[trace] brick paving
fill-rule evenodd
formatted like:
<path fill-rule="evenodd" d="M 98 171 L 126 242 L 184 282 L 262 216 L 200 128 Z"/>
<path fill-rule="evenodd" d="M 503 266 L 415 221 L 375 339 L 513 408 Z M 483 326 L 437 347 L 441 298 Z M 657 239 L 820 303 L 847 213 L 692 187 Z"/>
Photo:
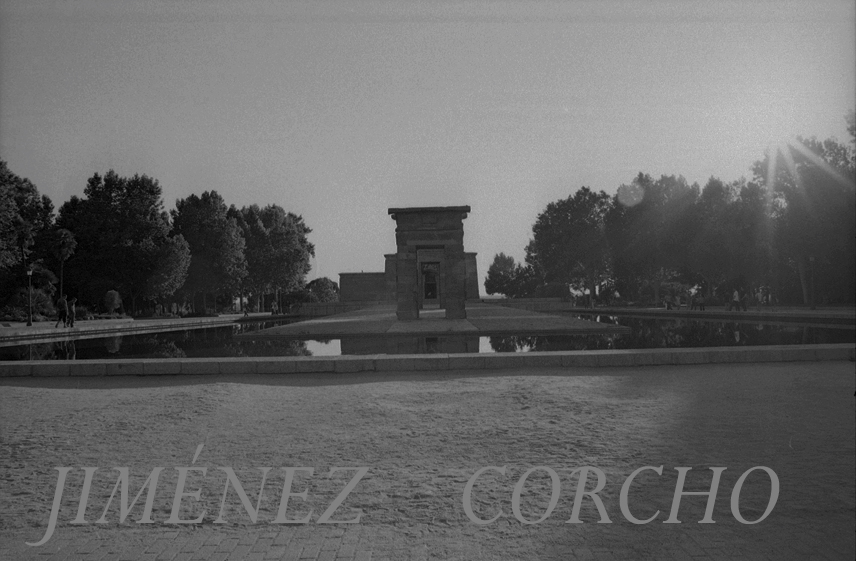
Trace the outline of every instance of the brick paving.
<path fill-rule="evenodd" d="M 852 362 L 830 362 L 538 370 L 297 376 L 284 378 L 224 376 L 6 379 L 0 382 L 0 559 L 291 559 L 295 560 L 552 559 L 853 559 L 856 555 L 856 419 Z M 755 525 L 739 524 L 732 515 L 729 498 L 739 475 L 758 464 L 775 470 L 780 483 L 779 500 L 768 518 Z M 510 498 L 516 481 L 528 468 L 550 466 L 560 475 L 561 493 L 555 510 L 543 523 L 526 525 L 515 519 Z M 117 479 L 113 466 L 131 466 L 130 501 L 154 466 L 164 466 L 150 524 L 139 524 L 145 492 L 121 525 L 115 498 L 104 524 L 95 524 Z M 206 509 L 203 524 L 167 525 L 176 483 L 175 466 L 190 466 L 198 442 L 205 445 L 195 466 L 208 466 L 210 486 L 188 479 L 187 492 L 202 488 L 202 500 L 181 506 L 181 519 L 191 519 Z M 584 499 L 579 524 L 569 524 L 576 486 L 570 470 L 586 464 L 605 471 L 607 483 L 600 495 L 612 524 L 602 524 L 591 499 Z M 345 519 L 358 508 L 364 513 L 359 524 L 316 524 L 317 518 L 348 479 L 325 480 L 331 466 L 369 466 L 369 471 L 333 518 Z M 711 524 L 700 524 L 708 497 L 683 497 L 678 515 L 682 524 L 667 524 L 678 466 L 691 467 L 684 490 L 707 491 L 712 466 L 724 466 Z M 214 524 L 226 480 L 216 466 L 233 466 L 254 507 L 261 480 L 258 466 L 274 466 L 254 525 L 232 490 L 225 504 L 226 524 Z M 314 466 L 315 476 L 295 482 L 292 491 L 310 490 L 306 501 L 293 496 L 287 517 L 301 518 L 313 507 L 312 524 L 273 524 L 283 480 L 279 466 Z M 740 499 L 741 515 L 753 521 L 764 513 L 770 483 L 757 470 L 744 484 Z M 550 498 L 549 477 L 532 474 L 521 497 L 522 514 L 531 521 L 543 515 Z M 461 507 L 464 484 L 478 468 L 508 465 L 507 475 L 485 473 L 473 490 L 473 509 L 484 519 L 505 512 L 496 522 L 481 527 L 468 520 Z M 57 476 L 56 466 L 71 466 L 55 535 L 42 547 L 25 546 L 44 535 Z M 629 491 L 630 511 L 643 520 L 660 511 L 654 522 L 635 526 L 624 518 L 618 501 L 622 482 L 636 468 L 664 465 L 663 475 L 640 474 Z M 72 525 L 80 496 L 83 466 L 97 466 L 85 524 Z"/>

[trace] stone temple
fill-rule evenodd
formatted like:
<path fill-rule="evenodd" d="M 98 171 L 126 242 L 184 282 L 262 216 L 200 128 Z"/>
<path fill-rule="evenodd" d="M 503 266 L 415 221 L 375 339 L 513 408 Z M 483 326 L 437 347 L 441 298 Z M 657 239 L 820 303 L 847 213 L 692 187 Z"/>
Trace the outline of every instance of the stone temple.
<path fill-rule="evenodd" d="M 562 335 L 598 333 L 616 334 L 629 332 L 629 328 L 570 317 L 566 314 L 539 313 L 533 310 L 537 303 L 524 301 L 480 300 L 475 253 L 464 252 L 463 223 L 471 209 L 467 206 L 391 208 L 387 212 L 396 222 L 396 252 L 385 255 L 384 272 L 340 273 L 340 302 L 304 306 L 299 313 L 308 319 L 235 336 L 236 340 L 288 339 L 307 340 L 339 340 L 342 355 L 453 353 L 480 353 L 483 337 L 503 336 Z"/>
<path fill-rule="evenodd" d="M 397 320 L 419 320 L 420 310 L 444 309 L 446 319 L 463 319 L 467 317 L 466 300 L 479 300 L 479 284 L 475 253 L 463 251 L 463 221 L 471 210 L 469 206 L 447 207 L 427 207 L 389 208 L 388 213 L 396 222 L 396 253 L 385 255 L 385 272 L 371 273 L 340 273 L 340 301 L 344 303 L 355 302 L 372 302 L 395 303 Z"/>

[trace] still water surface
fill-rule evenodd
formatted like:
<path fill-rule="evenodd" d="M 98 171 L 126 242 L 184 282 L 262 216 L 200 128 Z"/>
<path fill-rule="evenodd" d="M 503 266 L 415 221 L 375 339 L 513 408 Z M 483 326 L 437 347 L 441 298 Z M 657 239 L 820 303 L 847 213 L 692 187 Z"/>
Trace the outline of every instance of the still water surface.
<path fill-rule="evenodd" d="M 856 331 L 852 325 L 836 328 L 797 324 L 781 324 L 603 316 L 574 316 L 586 319 L 628 326 L 633 332 L 625 335 L 511 335 L 472 337 L 402 337 L 390 342 L 390 337 L 362 337 L 339 340 L 235 340 L 234 335 L 251 333 L 286 322 L 263 322 L 187 330 L 41 343 L 0 348 L 0 360 L 24 360 L 132 358 L 327 356 L 392 353 L 473 352 L 508 352 L 740 346 L 845 343 L 856 342 Z"/>

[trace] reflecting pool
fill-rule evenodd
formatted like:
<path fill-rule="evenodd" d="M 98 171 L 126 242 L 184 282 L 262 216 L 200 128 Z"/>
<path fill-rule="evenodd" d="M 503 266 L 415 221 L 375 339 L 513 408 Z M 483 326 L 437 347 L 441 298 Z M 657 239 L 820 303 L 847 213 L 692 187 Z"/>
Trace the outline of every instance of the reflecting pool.
<path fill-rule="evenodd" d="M 258 322 L 180 331 L 171 331 L 0 347 L 0 360 L 83 360 L 117 358 L 163 358 L 323 356 L 384 354 L 473 353 L 698 347 L 852 343 L 856 340 L 856 329 L 852 326 L 833 327 L 804 324 L 779 324 L 752 322 L 648 318 L 625 316 L 575 316 L 584 319 L 617 324 L 632 328 L 629 334 L 533 335 L 520 334 L 508 335 L 428 337 L 406 336 L 367 336 L 328 340 L 262 339 L 236 340 L 235 335 L 244 335 L 287 322 Z"/>

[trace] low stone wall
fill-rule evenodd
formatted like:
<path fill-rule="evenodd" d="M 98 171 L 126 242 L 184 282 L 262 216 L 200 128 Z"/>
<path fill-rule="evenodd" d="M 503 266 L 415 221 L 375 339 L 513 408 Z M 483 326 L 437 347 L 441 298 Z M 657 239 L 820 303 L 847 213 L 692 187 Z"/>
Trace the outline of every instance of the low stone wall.
<path fill-rule="evenodd" d="M 575 309 L 573 303 L 557 298 L 522 298 L 518 299 L 481 299 L 480 303 L 496 305 L 512 308 L 523 309 L 528 311 L 543 312 L 570 311 Z"/>
<path fill-rule="evenodd" d="M 338 357 L 264 357 L 242 358 L 154 359 L 8 362 L 0 363 L 0 377 L 55 376 L 170 375 L 252 374 L 342 373 L 367 371 L 382 372 L 461 370 L 516 369 L 548 367 L 625 367 L 722 363 L 784 362 L 797 361 L 855 361 L 856 345 L 850 344 L 811 345 L 623 350 L 508 353 L 342 356 Z"/>
<path fill-rule="evenodd" d="M 222 316 L 160 319 L 83 320 L 77 322 L 75 328 L 54 328 L 54 322 L 45 322 L 41 325 L 12 327 L 0 329 L 0 345 L 20 345 L 53 341 L 86 339 L 106 337 L 118 335 L 130 335 L 146 333 L 153 333 L 230 325 L 242 320 L 241 316 L 234 314 Z M 258 321 L 260 317 L 256 313 L 250 321 Z"/>
<path fill-rule="evenodd" d="M 565 312 L 588 315 L 664 318 L 672 318 L 731 321 L 754 321 L 768 323 L 803 323 L 824 324 L 832 327 L 856 325 L 856 315 L 853 311 L 831 310 L 763 310 L 751 309 L 747 311 L 728 311 L 723 308 L 709 308 L 704 311 L 686 309 L 642 308 L 602 307 L 591 308 L 576 306 L 571 302 L 556 298 L 529 298 L 525 299 L 482 299 L 477 302 L 539 312 Z"/>
<path fill-rule="evenodd" d="M 346 303 L 354 302 L 375 301 L 394 302 L 394 293 L 389 290 L 387 286 L 386 272 L 364 272 L 362 273 L 340 273 L 340 292 L 339 297 L 341 302 Z"/>
<path fill-rule="evenodd" d="M 306 303 L 295 306 L 292 312 L 301 318 L 326 316 L 348 312 L 384 304 L 390 304 L 389 302 L 369 301 L 371 302 L 362 301 L 358 302 L 343 302 L 321 303 Z"/>

